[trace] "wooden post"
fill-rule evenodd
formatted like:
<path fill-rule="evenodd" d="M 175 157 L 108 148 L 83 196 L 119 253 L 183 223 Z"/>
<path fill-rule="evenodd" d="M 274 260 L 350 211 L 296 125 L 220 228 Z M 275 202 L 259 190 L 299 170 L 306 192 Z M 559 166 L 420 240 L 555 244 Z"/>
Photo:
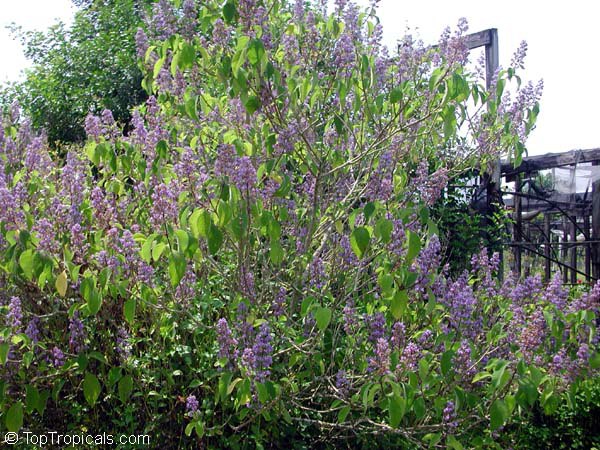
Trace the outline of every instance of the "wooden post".
<path fill-rule="evenodd" d="M 514 212 L 515 216 L 514 235 L 514 240 L 516 244 L 514 248 L 515 272 L 520 279 L 521 275 L 521 271 L 522 267 L 521 256 L 522 232 L 522 199 L 520 195 L 521 191 L 521 175 L 519 174 L 515 181 L 515 190 L 516 194 L 514 198 Z"/>
<path fill-rule="evenodd" d="M 600 279 L 600 243 L 596 242 L 600 239 L 600 181 L 593 183 L 592 194 L 592 240 L 595 241 L 592 245 L 592 277 L 596 280 Z M 592 162 L 594 166 L 600 165 L 600 161 Z"/>
<path fill-rule="evenodd" d="M 576 243 L 577 241 L 577 230 L 576 226 L 577 216 L 571 216 L 570 224 L 571 236 L 571 243 L 570 255 L 571 275 L 570 280 L 572 284 L 577 284 L 577 251 L 578 247 Z"/>
<path fill-rule="evenodd" d="M 584 269 L 587 283 L 591 282 L 591 247 L 589 243 L 587 243 L 584 248 L 585 254 Z M 584 212 L 584 232 L 585 240 L 588 241 L 590 240 L 590 218 L 589 213 L 586 208 Z"/>
<path fill-rule="evenodd" d="M 551 245 L 552 241 L 550 225 L 550 214 L 546 213 L 544 216 L 544 232 L 545 246 L 544 250 L 545 264 L 545 281 L 548 282 L 551 277 L 551 259 L 550 261 L 551 253 Z"/>
<path fill-rule="evenodd" d="M 568 226 L 568 221 L 567 216 L 563 216 L 563 241 L 561 244 L 561 257 L 562 267 L 563 283 L 568 283 L 568 267 L 567 256 L 568 254 L 567 243 L 569 239 Z"/>
<path fill-rule="evenodd" d="M 498 30 L 494 28 L 488 30 L 487 42 L 485 44 L 486 81 L 486 86 L 489 91 L 499 66 L 499 49 Z M 498 209 L 498 205 L 502 205 L 502 198 L 500 193 L 501 185 L 501 160 L 499 157 L 493 164 L 491 168 L 490 179 L 487 190 L 488 214 L 493 215 Z M 500 246 L 499 253 L 500 263 L 499 261 L 498 278 L 503 281 L 503 267 L 504 263 L 503 248 Z M 489 217 L 488 224 L 493 223 L 493 217 Z M 520 274 L 520 265 L 519 267 L 519 276 Z"/>

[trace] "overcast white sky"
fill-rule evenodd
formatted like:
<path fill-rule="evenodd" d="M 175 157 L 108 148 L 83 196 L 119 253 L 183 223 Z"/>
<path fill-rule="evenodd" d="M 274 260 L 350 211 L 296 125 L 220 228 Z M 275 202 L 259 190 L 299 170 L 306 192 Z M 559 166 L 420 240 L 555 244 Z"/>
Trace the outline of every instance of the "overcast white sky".
<path fill-rule="evenodd" d="M 596 86 L 600 68 L 598 25 L 600 3 L 590 0 L 572 0 L 568 2 L 546 1 L 504 0 L 500 2 L 484 2 L 480 0 L 428 1 L 381 0 L 379 14 L 383 24 L 385 41 L 391 47 L 407 28 L 419 34 L 425 43 L 434 43 L 446 25 L 454 26 L 460 17 L 467 17 L 472 32 L 494 27 L 499 29 L 500 64 L 508 64 L 513 52 L 523 39 L 530 45 L 523 78 L 533 80 L 544 79 L 545 87 L 537 129 L 533 132 L 528 143 L 529 153 L 534 154 L 600 147 L 600 89 Z M 14 22 L 28 29 L 44 29 L 58 18 L 69 22 L 73 13 L 70 0 L 1 0 L 0 21 L 0 47 L 3 56 L 0 65 L 0 82 L 17 79 L 20 72 L 27 65 L 18 43 L 12 40 L 5 26 Z M 359 0 L 361 4 L 367 4 L 369 0 Z"/>

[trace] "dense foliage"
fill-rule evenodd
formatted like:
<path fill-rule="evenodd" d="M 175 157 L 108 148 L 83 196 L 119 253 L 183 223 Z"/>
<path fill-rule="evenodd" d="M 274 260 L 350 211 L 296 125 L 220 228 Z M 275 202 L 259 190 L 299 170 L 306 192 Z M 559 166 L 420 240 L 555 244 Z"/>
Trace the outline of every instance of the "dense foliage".
<path fill-rule="evenodd" d="M 32 63 L 32 67 L 25 71 L 25 80 L 5 87 L 0 102 L 7 106 L 13 101 L 18 101 L 36 129 L 45 128 L 50 144 L 85 141 L 84 120 L 89 112 L 98 113 L 107 108 L 111 110 L 116 120 L 123 122 L 129 121 L 131 108 L 143 102 L 148 96 L 141 87 L 142 74 L 138 65 L 134 38 L 136 30 L 142 22 L 146 0 L 96 0 L 92 1 L 74 2 L 81 8 L 75 13 L 73 24 L 69 26 L 59 22 L 45 32 L 15 30 L 24 46 L 26 56 Z"/>
<path fill-rule="evenodd" d="M 510 444 L 512 437 L 501 432 L 539 408 L 552 414 L 599 365 L 596 324 L 600 287 L 570 296 L 557 278 L 545 288 L 538 279 L 495 281 L 497 256 L 482 252 L 473 257 L 469 270 L 453 278 L 440 263 L 440 241 L 429 211 L 451 177 L 503 155 L 519 158 L 537 112 L 538 87 L 521 84 L 515 72 L 522 64 L 522 51 L 509 69 L 500 71 L 489 91 L 465 68 L 464 21 L 455 33 L 444 32 L 437 48 L 428 48 L 406 36 L 393 57 L 381 45 L 381 29 L 371 9 L 362 12 L 352 3 L 338 0 L 331 15 L 318 6 L 278 1 L 176 2 L 158 1 L 145 31 L 137 32 L 138 50 L 148 71 L 142 84 L 153 94 L 132 116 L 131 130 L 122 131 L 109 110 L 86 118 L 87 145 L 70 147 L 65 159 L 58 159 L 15 106 L 0 128 L 0 262 L 4 318 L 0 347 L 2 424 L 9 430 L 106 430 L 149 434 L 160 448 L 229 447 L 233 448 L 359 446 L 476 446 Z M 505 87 L 513 81 L 517 95 L 511 100 Z"/>

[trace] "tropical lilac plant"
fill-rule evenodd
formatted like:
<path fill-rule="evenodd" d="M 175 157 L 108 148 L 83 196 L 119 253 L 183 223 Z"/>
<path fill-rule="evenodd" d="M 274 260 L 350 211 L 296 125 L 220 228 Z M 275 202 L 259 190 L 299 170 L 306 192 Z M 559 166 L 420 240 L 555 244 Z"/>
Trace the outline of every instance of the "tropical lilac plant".
<path fill-rule="evenodd" d="M 108 111 L 86 119 L 87 145 L 66 149 L 66 158 L 55 156 L 15 109 L 0 126 L 0 261 L 6 313 L 0 346 L 3 418 L 9 431 L 38 424 L 73 401 L 70 423 L 89 423 L 85 410 L 108 422 L 113 408 L 131 402 L 139 406 L 136 425 L 168 442 L 191 447 L 194 438 L 213 446 L 241 446 L 327 437 L 329 445 L 376 434 L 388 443 L 435 446 L 469 443 L 475 429 L 482 441 L 492 442 L 497 431 L 538 404 L 550 412 L 563 391 L 598 371 L 597 324 L 600 287 L 573 299 L 557 278 L 546 288 L 536 279 L 496 281 L 497 255 L 476 254 L 470 271 L 452 279 L 440 262 L 442 249 L 428 208 L 438 200 L 450 178 L 474 167 L 484 167 L 501 156 L 519 159 L 537 114 L 538 88 L 521 84 L 516 74 L 523 59 L 497 74 L 489 90 L 467 69 L 466 22 L 461 21 L 455 33 L 445 31 L 437 47 L 429 48 L 407 35 L 393 54 L 381 44 L 381 30 L 373 7 L 366 10 L 340 0 L 329 14 L 323 4 L 266 0 L 160 2 L 148 18 L 148 29 L 136 32 L 149 100 L 134 111 L 131 125 L 123 131 Z M 514 81 L 517 95 L 512 101 L 505 87 Z"/>

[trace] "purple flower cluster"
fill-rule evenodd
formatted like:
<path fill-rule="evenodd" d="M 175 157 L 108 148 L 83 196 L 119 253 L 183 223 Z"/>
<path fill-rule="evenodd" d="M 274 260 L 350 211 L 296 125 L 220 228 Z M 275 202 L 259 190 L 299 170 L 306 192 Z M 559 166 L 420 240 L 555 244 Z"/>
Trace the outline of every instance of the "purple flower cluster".
<path fill-rule="evenodd" d="M 454 367 L 462 382 L 463 386 L 468 386 L 476 373 L 476 368 L 472 359 L 471 352 L 471 348 L 467 340 L 463 340 L 456 352 L 454 359 Z"/>
<path fill-rule="evenodd" d="M 38 317 L 33 317 L 28 323 L 26 328 L 25 333 L 30 340 L 31 340 L 33 344 L 37 344 L 40 340 L 39 322 L 40 322 Z"/>
<path fill-rule="evenodd" d="M 384 375 L 390 372 L 389 368 L 390 366 L 390 356 L 391 352 L 388 341 L 383 338 L 379 338 L 376 343 L 375 348 L 375 356 L 368 359 L 369 371 L 374 372 L 380 375 Z"/>
<path fill-rule="evenodd" d="M 402 372 L 407 371 L 416 371 L 418 360 L 421 358 L 422 350 L 419 345 L 413 342 L 409 342 L 404 348 L 400 358 L 399 363 L 396 369 L 397 370 Z"/>
<path fill-rule="evenodd" d="M 257 175 L 256 170 L 249 156 L 238 157 L 232 145 L 222 145 L 214 165 L 214 171 L 217 176 L 226 176 L 240 191 L 246 198 L 254 198 L 256 194 Z"/>
<path fill-rule="evenodd" d="M 413 290 L 417 293 L 423 294 L 426 288 L 431 282 L 432 276 L 440 265 L 441 257 L 441 247 L 439 239 L 436 234 L 431 238 L 428 244 L 419 254 L 413 264 L 414 268 L 419 274 Z"/>
<path fill-rule="evenodd" d="M 116 206 L 114 200 L 107 195 L 105 193 L 98 185 L 92 189 L 90 197 L 92 208 L 93 206 L 94 218 L 98 227 L 106 229 L 110 228 L 116 217 Z"/>
<path fill-rule="evenodd" d="M 343 398 L 348 398 L 350 394 L 351 384 L 348 378 L 346 371 L 340 369 L 336 374 L 335 382 L 335 386 L 339 394 Z"/>
<path fill-rule="evenodd" d="M 458 427 L 458 423 L 456 419 L 456 414 L 455 405 L 453 401 L 448 401 L 443 411 L 442 422 L 444 425 L 450 429 L 454 429 Z"/>
<path fill-rule="evenodd" d="M 534 312 L 525 328 L 522 331 L 518 339 L 519 348 L 523 355 L 524 359 L 528 362 L 532 361 L 534 352 L 542 345 L 546 335 L 546 322 L 542 310 L 538 308 Z"/>
<path fill-rule="evenodd" d="M 256 289 L 254 275 L 247 267 L 243 266 L 241 269 L 240 282 L 240 291 L 248 300 L 252 301 L 256 301 Z"/>
<path fill-rule="evenodd" d="M 186 414 L 190 417 L 194 417 L 198 414 L 199 404 L 199 403 L 195 395 L 189 395 L 186 399 Z"/>
<path fill-rule="evenodd" d="M 308 266 L 307 273 L 307 284 L 313 289 L 319 291 L 323 289 L 326 285 L 326 280 L 327 280 L 324 262 L 319 256 L 315 256 L 312 260 Z"/>
<path fill-rule="evenodd" d="M 343 309 L 343 325 L 345 333 L 349 335 L 353 335 L 358 329 L 358 322 L 357 311 L 353 300 L 349 299 Z"/>
<path fill-rule="evenodd" d="M 61 367 L 65 364 L 66 358 L 66 357 L 62 350 L 55 346 L 50 352 L 49 358 L 49 362 L 56 368 L 60 368 Z"/>
<path fill-rule="evenodd" d="M 395 322 L 392 328 L 392 335 L 391 340 L 394 350 L 400 350 L 404 347 L 406 338 L 406 328 L 404 322 Z"/>
<path fill-rule="evenodd" d="M 432 206 L 440 196 L 448 181 L 448 170 L 445 168 L 441 168 L 429 176 L 428 162 L 422 161 L 418 166 L 415 177 L 411 181 L 413 189 L 418 193 L 423 202 L 428 206 Z"/>
<path fill-rule="evenodd" d="M 83 323 L 79 317 L 79 312 L 75 311 L 72 317 L 69 322 L 69 347 L 73 353 L 77 354 L 82 352 L 85 348 L 85 343 L 86 335 Z"/>
<path fill-rule="evenodd" d="M 386 152 L 381 155 L 376 169 L 372 172 L 367 185 L 366 195 L 370 200 L 375 201 L 377 200 L 386 201 L 390 199 L 393 193 L 393 182 L 392 178 L 394 165 L 391 152 Z"/>
<path fill-rule="evenodd" d="M 116 345 L 115 347 L 118 354 L 122 361 L 126 361 L 131 355 L 132 349 L 131 338 L 129 332 L 123 327 L 119 327 L 116 338 Z"/>
<path fill-rule="evenodd" d="M 50 220 L 43 218 L 38 221 L 34 224 L 33 229 L 39 239 L 38 248 L 39 251 L 48 253 L 54 255 L 59 252 L 59 244 L 56 239 L 56 234 L 55 225 Z"/>
<path fill-rule="evenodd" d="M 150 218 L 150 222 L 156 229 L 160 229 L 164 225 L 168 223 L 176 223 L 178 216 L 178 197 L 176 192 L 173 188 L 173 184 L 167 185 L 164 183 L 160 183 L 155 186 L 151 196 Z"/>
<path fill-rule="evenodd" d="M 275 296 L 271 306 L 271 311 L 274 317 L 278 318 L 282 316 L 285 312 L 287 292 L 285 288 L 281 287 Z"/>
<path fill-rule="evenodd" d="M 264 382 L 270 374 L 270 370 L 273 360 L 272 356 L 273 348 L 271 344 L 272 338 L 269 325 L 266 322 L 261 325 L 253 346 L 252 351 L 254 356 L 253 367 L 257 382 Z"/>
<path fill-rule="evenodd" d="M 225 318 L 221 318 L 217 323 L 216 328 L 217 338 L 219 349 L 218 356 L 221 358 L 227 358 L 230 363 L 237 357 L 237 349 L 238 341 L 234 337 Z"/>
<path fill-rule="evenodd" d="M 569 294 L 567 290 L 563 288 L 560 273 L 556 273 L 555 275 L 547 286 L 542 296 L 542 299 L 547 302 L 556 306 L 557 309 L 561 311 L 565 311 Z"/>
<path fill-rule="evenodd" d="M 375 345 L 380 338 L 381 339 L 385 337 L 385 328 L 386 322 L 384 314 L 382 312 L 378 312 L 371 315 L 366 316 L 367 327 L 369 331 L 368 341 Z"/>
<path fill-rule="evenodd" d="M 438 300 L 443 304 L 447 306 L 450 314 L 449 321 L 449 325 L 464 336 L 473 338 L 480 332 L 481 317 L 476 317 L 475 314 L 478 302 L 472 287 L 469 283 L 466 271 L 457 280 L 448 282 L 443 297 Z"/>
<path fill-rule="evenodd" d="M 6 323 L 8 327 L 12 328 L 13 332 L 16 333 L 20 332 L 21 324 L 22 326 L 23 315 L 20 297 L 13 296 L 11 297 L 6 316 Z"/>

